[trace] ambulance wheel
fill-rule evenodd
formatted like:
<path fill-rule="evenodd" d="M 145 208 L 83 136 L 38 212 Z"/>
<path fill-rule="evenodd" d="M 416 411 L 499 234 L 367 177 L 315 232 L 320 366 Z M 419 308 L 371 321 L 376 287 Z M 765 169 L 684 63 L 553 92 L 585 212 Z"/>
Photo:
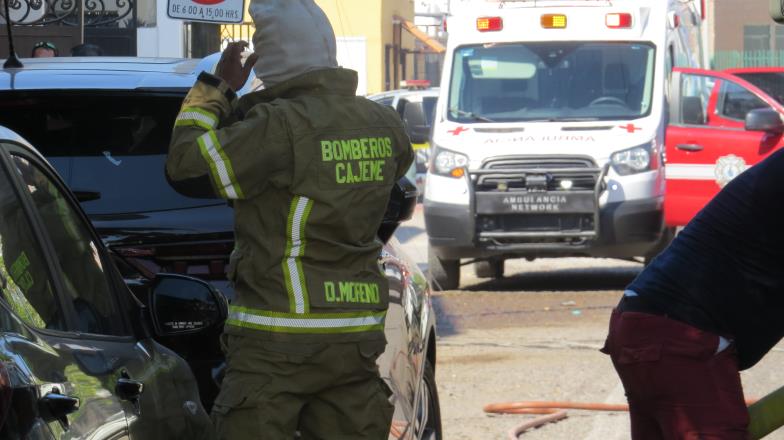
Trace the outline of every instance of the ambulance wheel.
<path fill-rule="evenodd" d="M 474 263 L 475 273 L 478 278 L 489 278 L 498 279 L 503 278 L 505 267 L 505 260 L 501 259 L 490 259 L 488 260 L 484 260 Z"/>
<path fill-rule="evenodd" d="M 453 290 L 459 288 L 460 274 L 460 259 L 453 260 L 441 259 L 430 248 L 428 251 L 428 262 L 432 288 L 436 291 Z"/>

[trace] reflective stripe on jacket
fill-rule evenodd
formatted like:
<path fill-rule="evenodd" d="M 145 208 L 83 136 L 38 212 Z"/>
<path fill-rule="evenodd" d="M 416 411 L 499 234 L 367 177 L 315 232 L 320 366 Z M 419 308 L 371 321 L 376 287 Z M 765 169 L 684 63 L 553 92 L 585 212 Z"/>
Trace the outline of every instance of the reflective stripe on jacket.
<path fill-rule="evenodd" d="M 274 87 L 236 99 L 225 83 L 213 76 L 203 73 L 185 100 L 176 121 L 166 167 L 168 179 L 177 190 L 190 196 L 218 196 L 234 201 L 236 246 L 231 259 L 229 278 L 234 282 L 237 298 L 231 306 L 226 332 L 272 339 L 309 338 L 320 341 L 383 338 L 384 317 L 388 304 L 388 283 L 377 262 L 382 245 L 376 237 L 394 183 L 404 174 L 415 156 L 396 111 L 356 96 L 357 73 L 346 69 L 323 69 L 309 72 Z"/>

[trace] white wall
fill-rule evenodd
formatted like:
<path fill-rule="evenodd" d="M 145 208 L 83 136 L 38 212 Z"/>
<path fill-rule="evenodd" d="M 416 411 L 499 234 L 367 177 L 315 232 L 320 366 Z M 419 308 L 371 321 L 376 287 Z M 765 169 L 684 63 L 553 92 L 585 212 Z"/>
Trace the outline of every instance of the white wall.
<path fill-rule="evenodd" d="M 157 27 L 137 28 L 137 56 L 144 57 L 173 57 L 177 58 L 184 57 L 185 44 L 184 39 L 184 25 L 183 21 L 170 19 L 167 15 L 167 0 L 157 0 Z"/>
<path fill-rule="evenodd" d="M 357 95 L 366 95 L 368 87 L 367 69 L 367 43 L 365 37 L 337 37 L 337 58 L 338 64 L 342 67 L 354 70 L 358 72 L 358 80 Z"/>

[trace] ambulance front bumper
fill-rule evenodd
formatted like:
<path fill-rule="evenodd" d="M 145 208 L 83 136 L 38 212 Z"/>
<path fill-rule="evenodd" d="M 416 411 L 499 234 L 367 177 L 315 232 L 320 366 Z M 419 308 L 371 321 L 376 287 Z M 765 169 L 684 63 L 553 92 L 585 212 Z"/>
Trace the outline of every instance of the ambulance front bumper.
<path fill-rule="evenodd" d="M 495 256 L 520 257 L 545 257 L 584 256 L 626 258 L 633 256 L 644 256 L 657 246 L 664 230 L 663 217 L 663 197 L 604 204 L 598 211 L 595 232 L 587 231 L 581 232 L 573 228 L 567 231 L 536 231 L 530 229 L 530 214 L 475 215 L 469 206 L 425 201 L 425 220 L 431 248 L 439 257 L 451 259 L 464 258 L 485 258 Z M 514 225 L 523 225 L 523 230 L 516 230 Z M 586 215 L 584 220 L 589 227 L 590 220 Z M 568 221 L 578 221 L 572 216 Z"/>

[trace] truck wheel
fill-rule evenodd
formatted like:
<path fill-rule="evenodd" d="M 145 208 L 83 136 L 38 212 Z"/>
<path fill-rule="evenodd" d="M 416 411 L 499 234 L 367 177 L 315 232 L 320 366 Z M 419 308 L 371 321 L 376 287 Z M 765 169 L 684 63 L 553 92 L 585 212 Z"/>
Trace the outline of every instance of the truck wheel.
<path fill-rule="evenodd" d="M 504 278 L 505 260 L 501 259 L 490 259 L 488 260 L 484 260 L 474 263 L 475 273 L 478 278 L 490 278 L 497 279 Z"/>
<path fill-rule="evenodd" d="M 436 291 L 453 290 L 459 288 L 460 274 L 460 260 L 446 260 L 440 258 L 429 248 L 428 257 L 429 270 L 432 283 L 432 288 Z"/>

